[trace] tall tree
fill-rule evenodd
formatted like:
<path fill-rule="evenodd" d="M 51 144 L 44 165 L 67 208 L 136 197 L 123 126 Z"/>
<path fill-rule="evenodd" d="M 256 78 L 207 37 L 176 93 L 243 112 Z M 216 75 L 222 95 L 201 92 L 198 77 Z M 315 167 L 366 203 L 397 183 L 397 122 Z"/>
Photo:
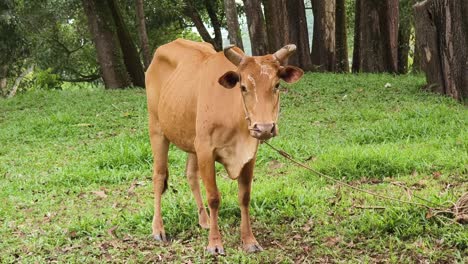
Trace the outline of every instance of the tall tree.
<path fill-rule="evenodd" d="M 145 79 L 144 72 L 139 56 L 138 52 L 123 19 L 118 5 L 115 0 L 107 0 L 115 25 L 118 38 L 123 55 L 124 63 L 131 79 L 132 83 L 137 86 L 141 87 L 145 87 Z"/>
<path fill-rule="evenodd" d="M 120 46 L 112 13 L 106 1 L 96 0 L 82 0 L 83 7 L 88 19 L 88 25 L 95 44 L 98 59 L 101 69 L 101 75 L 107 88 L 113 89 L 127 87 L 131 85 L 131 80 L 124 63 L 123 58 L 123 53 Z"/>
<path fill-rule="evenodd" d="M 218 5 L 218 1 L 208 0 L 204 0 L 205 7 L 207 11 L 209 17 L 214 31 L 214 43 L 215 41 L 217 48 L 218 46 L 221 51 L 222 47 L 222 41 L 221 26 L 221 22 L 217 15 Z"/>
<path fill-rule="evenodd" d="M 266 28 L 267 32 L 269 48 L 269 52 L 272 53 L 276 52 L 279 49 L 288 44 L 289 37 L 288 16 L 286 4 L 286 0 L 263 0 L 264 11 L 265 15 Z"/>
<path fill-rule="evenodd" d="M 205 26 L 205 25 L 201 15 L 197 8 L 194 1 L 192 0 L 184 0 L 184 5 L 183 12 L 186 16 L 190 18 L 203 40 L 213 45 L 214 48 L 218 51 L 222 50 L 222 39 L 216 39 L 216 34 L 214 39 L 213 39 Z M 215 32 L 217 31 L 216 29 Z"/>
<path fill-rule="evenodd" d="M 398 34 L 398 21 L 399 13 L 398 0 L 387 0 L 371 1 L 357 0 L 356 5 L 356 17 L 355 38 L 353 60 L 353 72 L 397 72 Z"/>
<path fill-rule="evenodd" d="M 287 0 L 286 6 L 288 13 L 289 41 L 291 43 L 296 44 L 297 48 L 296 54 L 294 56 L 290 57 L 288 63 L 292 65 L 298 66 L 307 71 L 312 69 L 312 65 L 311 60 L 309 44 L 309 38 L 307 26 L 307 22 L 305 12 L 305 6 L 303 0 Z"/>
<path fill-rule="evenodd" d="M 148 68 L 148 67 L 152 60 L 149 46 L 149 42 L 147 33 L 145 16 L 144 11 L 144 7 L 143 0 L 135 0 L 137 19 L 138 33 L 140 41 L 141 49 L 142 52 L 145 69 Z"/>
<path fill-rule="evenodd" d="M 363 0 L 356 0 L 355 5 L 355 9 L 354 30 L 354 38 L 353 42 L 354 44 L 353 51 L 352 68 L 352 72 L 355 73 L 360 71 L 361 67 L 361 48 L 360 44 L 361 32 L 360 22 L 361 12 L 361 1 Z"/>
<path fill-rule="evenodd" d="M 264 55 L 268 53 L 267 37 L 263 14 L 260 0 L 244 0 L 244 5 L 247 21 L 252 50 L 252 55 L 256 56 L 259 55 Z"/>
<path fill-rule="evenodd" d="M 466 100 L 468 97 L 468 18 L 468 1 L 438 0 L 426 0 L 418 3 L 414 6 L 416 37 L 418 49 L 420 50 L 422 68 L 426 75 L 427 85 L 428 90 L 450 96 L 458 100 Z"/>
<path fill-rule="evenodd" d="M 346 20 L 347 22 L 345 0 L 336 0 L 336 16 L 335 31 L 336 35 L 335 39 L 336 45 L 336 66 L 335 70 L 338 72 L 349 72 L 348 52 L 347 35 L 347 27 Z"/>
<path fill-rule="evenodd" d="M 335 14 L 336 4 L 335 0 L 321 1 L 323 0 L 312 0 L 312 6 L 314 17 L 314 21 L 313 38 L 311 58 L 312 63 L 317 70 L 322 71 L 334 71 L 336 66 L 335 33 Z"/>
<path fill-rule="evenodd" d="M 11 75 L 16 75 L 17 72 L 21 71 L 21 66 L 19 66 L 27 53 L 26 42 L 20 28 L 17 14 L 15 14 L 14 5 L 15 5 L 14 1 L 6 0 L 0 2 L 0 35 L 2 36 L 0 39 L 0 96 L 6 96 L 8 93 L 8 80 Z"/>
<path fill-rule="evenodd" d="M 228 34 L 228 38 L 231 44 L 233 44 L 243 50 L 243 44 L 241 34 L 241 32 L 238 19 L 237 10 L 235 0 L 224 0 L 224 9 L 226 14 L 226 18 Z"/>

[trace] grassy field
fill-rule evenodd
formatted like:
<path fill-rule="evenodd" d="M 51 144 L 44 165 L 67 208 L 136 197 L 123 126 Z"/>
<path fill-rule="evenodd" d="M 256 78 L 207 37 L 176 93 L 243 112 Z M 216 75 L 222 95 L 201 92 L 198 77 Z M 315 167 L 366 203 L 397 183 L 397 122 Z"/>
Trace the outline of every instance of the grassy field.
<path fill-rule="evenodd" d="M 163 215 L 166 231 L 174 240 L 168 244 L 159 244 L 151 239 L 152 201 L 151 166 L 152 158 L 147 131 L 147 116 L 144 90 L 108 91 L 90 88 L 73 91 L 35 91 L 19 95 L 10 100 L 0 99 L 0 263 L 74 262 L 79 263 L 114 262 L 139 263 L 154 262 L 195 263 L 216 261 L 222 263 L 355 263 L 359 262 L 420 263 L 463 263 L 468 261 L 468 228 L 438 218 L 428 217 L 426 209 L 385 201 L 333 184 L 289 163 L 265 145 L 260 146 L 251 204 L 254 232 L 265 251 L 250 256 L 241 251 L 239 226 L 240 214 L 237 202 L 237 183 L 229 179 L 223 169 L 218 165 L 219 187 L 223 197 L 220 214 L 220 224 L 227 256 L 214 258 L 206 254 L 207 232 L 198 226 L 196 207 L 184 175 L 185 154 L 172 146 L 170 153 L 170 186 L 163 198 Z M 279 136 L 271 142 L 316 169 L 365 189 L 400 198 L 419 201 L 417 196 L 447 207 L 468 190 L 468 109 L 450 99 L 419 91 L 425 80 L 417 76 L 308 74 L 300 83 L 283 89 Z M 379 206 L 385 209 L 361 209 L 367 206 Z"/>

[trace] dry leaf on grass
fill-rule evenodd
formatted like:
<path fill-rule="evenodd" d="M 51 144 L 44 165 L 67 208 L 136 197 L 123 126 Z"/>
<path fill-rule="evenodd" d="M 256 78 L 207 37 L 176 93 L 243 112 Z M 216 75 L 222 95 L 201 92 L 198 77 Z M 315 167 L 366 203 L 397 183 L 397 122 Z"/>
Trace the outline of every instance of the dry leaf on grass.
<path fill-rule="evenodd" d="M 96 195 L 98 197 L 103 199 L 108 197 L 107 196 L 107 195 L 104 190 L 99 190 L 101 191 L 93 191 L 92 193 Z"/>

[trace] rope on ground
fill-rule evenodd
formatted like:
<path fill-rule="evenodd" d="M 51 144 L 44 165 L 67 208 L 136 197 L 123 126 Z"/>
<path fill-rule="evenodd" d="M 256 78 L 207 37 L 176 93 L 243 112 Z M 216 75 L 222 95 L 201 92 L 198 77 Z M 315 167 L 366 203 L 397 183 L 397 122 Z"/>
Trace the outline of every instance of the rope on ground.
<path fill-rule="evenodd" d="M 319 176 L 334 182 L 342 186 L 377 197 L 385 200 L 389 200 L 401 203 L 406 204 L 422 207 L 429 210 L 427 214 L 431 216 L 436 216 L 443 213 L 452 214 L 456 220 L 448 219 L 457 224 L 468 222 L 468 193 L 463 194 L 461 198 L 457 201 L 450 210 L 444 209 L 440 205 L 430 201 L 420 198 L 420 199 L 432 204 L 438 206 L 437 208 L 432 207 L 426 204 L 410 201 L 403 200 L 393 197 L 380 194 L 370 191 L 362 189 L 339 180 L 315 170 L 303 163 L 296 160 L 288 153 L 283 150 L 277 148 L 265 141 L 262 142 L 285 158 L 293 163 L 314 173 Z"/>

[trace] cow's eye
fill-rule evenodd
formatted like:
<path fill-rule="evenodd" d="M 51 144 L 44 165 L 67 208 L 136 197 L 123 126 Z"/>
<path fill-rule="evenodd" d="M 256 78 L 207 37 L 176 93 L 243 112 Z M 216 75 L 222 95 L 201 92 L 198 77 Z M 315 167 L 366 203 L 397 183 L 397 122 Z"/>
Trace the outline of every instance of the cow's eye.
<path fill-rule="evenodd" d="M 242 85 L 240 87 L 242 92 L 247 92 L 247 90 L 246 86 Z"/>
<path fill-rule="evenodd" d="M 280 86 L 280 83 L 278 83 L 275 85 L 275 89 L 276 91 L 279 90 Z"/>

